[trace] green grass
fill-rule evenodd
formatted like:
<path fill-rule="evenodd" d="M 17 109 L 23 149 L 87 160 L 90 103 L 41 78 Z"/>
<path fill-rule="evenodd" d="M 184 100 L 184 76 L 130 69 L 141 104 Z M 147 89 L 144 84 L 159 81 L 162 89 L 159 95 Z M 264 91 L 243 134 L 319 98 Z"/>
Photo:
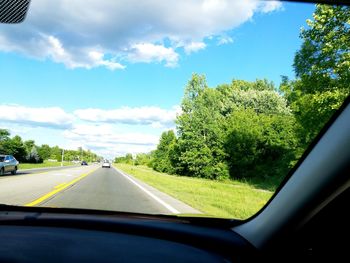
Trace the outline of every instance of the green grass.
<path fill-rule="evenodd" d="M 54 167 L 61 166 L 61 162 L 53 162 L 45 161 L 42 163 L 35 164 L 31 163 L 20 163 L 19 168 L 20 169 L 26 169 L 37 168 Z M 64 167 L 65 166 L 74 165 L 73 163 L 69 162 L 63 162 Z"/>
<path fill-rule="evenodd" d="M 205 179 L 170 175 L 157 172 L 145 166 L 135 166 L 119 163 L 114 165 L 123 171 L 169 195 L 184 202 L 208 216 L 222 217 L 226 218 L 245 219 L 253 215 L 262 208 L 262 207 L 269 199 L 274 192 L 256 188 L 248 183 L 233 180 L 221 181 L 216 181 Z"/>

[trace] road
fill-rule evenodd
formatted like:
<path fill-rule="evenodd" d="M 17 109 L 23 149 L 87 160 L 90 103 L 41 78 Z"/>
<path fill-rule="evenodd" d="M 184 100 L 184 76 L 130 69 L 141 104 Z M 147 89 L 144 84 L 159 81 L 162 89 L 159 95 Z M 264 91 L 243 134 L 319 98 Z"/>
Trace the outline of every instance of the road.
<path fill-rule="evenodd" d="M 199 213 L 200 212 L 160 191 L 114 168 L 102 168 L 95 164 L 90 166 L 66 167 L 53 169 L 41 170 L 19 171 L 18 175 L 5 175 L 0 177 L 0 203 L 12 205 L 29 206 L 40 206 L 55 207 L 95 209 L 154 214 L 178 214 L 182 213 L 191 214 Z"/>
<path fill-rule="evenodd" d="M 78 165 L 73 165 L 69 166 L 62 166 L 47 167 L 41 168 L 25 169 L 21 169 L 17 171 L 17 174 L 29 174 L 40 173 L 50 171 L 59 170 L 68 169 L 74 167 L 78 167 Z"/>

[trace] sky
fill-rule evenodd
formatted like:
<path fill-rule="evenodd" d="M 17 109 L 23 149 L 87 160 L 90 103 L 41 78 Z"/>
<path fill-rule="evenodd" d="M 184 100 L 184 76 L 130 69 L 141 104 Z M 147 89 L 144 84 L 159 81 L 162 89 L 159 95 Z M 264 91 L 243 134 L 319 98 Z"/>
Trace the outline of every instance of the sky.
<path fill-rule="evenodd" d="M 301 43 L 299 36 L 300 28 L 306 25 L 305 20 L 311 17 L 315 6 L 308 4 L 282 3 L 274 1 L 259 2 L 255 0 L 234 1 L 230 0 L 179 0 L 175 1 L 149 0 L 142 1 L 132 0 L 109 1 L 105 0 L 58 0 L 54 1 L 32 0 L 25 22 L 16 25 L 0 24 L 0 87 L 1 91 L 0 114 L 0 128 L 8 129 L 12 136 L 19 135 L 25 140 L 34 139 L 37 145 L 46 144 L 71 149 L 82 147 L 107 158 L 133 153 L 148 152 L 156 148 L 160 135 L 163 131 L 176 128 L 174 120 L 181 111 L 180 105 L 186 83 L 194 72 L 206 75 L 208 85 L 212 87 L 238 79 L 253 81 L 258 78 L 266 78 L 278 85 L 282 74 L 294 78 L 292 66 L 294 55 Z"/>

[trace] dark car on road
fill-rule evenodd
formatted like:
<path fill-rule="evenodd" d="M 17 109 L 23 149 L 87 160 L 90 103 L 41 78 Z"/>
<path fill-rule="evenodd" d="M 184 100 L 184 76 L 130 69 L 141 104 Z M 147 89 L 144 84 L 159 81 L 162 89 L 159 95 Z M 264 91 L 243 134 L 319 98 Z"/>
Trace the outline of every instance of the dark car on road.
<path fill-rule="evenodd" d="M 82 160 L 81 165 L 87 165 L 89 164 L 85 161 L 83 161 Z"/>
<path fill-rule="evenodd" d="M 2 175 L 8 172 L 11 172 L 11 174 L 15 175 L 17 171 L 19 163 L 12 155 L 0 155 L 0 175 Z"/>

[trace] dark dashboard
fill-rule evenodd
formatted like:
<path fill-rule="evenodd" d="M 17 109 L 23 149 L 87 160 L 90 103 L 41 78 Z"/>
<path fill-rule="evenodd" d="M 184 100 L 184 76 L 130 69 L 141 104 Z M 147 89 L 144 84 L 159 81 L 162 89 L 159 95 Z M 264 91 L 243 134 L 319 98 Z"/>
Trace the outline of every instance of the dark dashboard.
<path fill-rule="evenodd" d="M 227 262 L 239 259 L 241 255 L 244 259 L 254 250 L 244 239 L 227 227 L 211 227 L 204 225 L 194 225 L 185 219 L 168 218 L 164 217 L 149 218 L 146 216 L 134 214 L 116 215 L 98 215 L 54 213 L 50 208 L 43 209 L 47 212 L 30 212 L 28 207 L 23 209 L 27 211 L 4 211 L 0 213 L 0 237 L 3 243 L 0 247 L 0 262 L 132 262 Z"/>

